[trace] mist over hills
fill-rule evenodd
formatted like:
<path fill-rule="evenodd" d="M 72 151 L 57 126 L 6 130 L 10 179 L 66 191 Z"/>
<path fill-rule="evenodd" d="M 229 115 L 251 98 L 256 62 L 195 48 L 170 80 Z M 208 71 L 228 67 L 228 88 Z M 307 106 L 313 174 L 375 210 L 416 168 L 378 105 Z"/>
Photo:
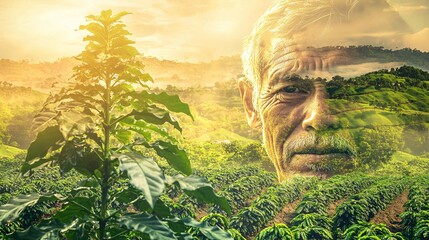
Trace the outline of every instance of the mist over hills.
<path fill-rule="evenodd" d="M 163 88 L 168 85 L 173 85 L 177 87 L 185 87 L 198 85 L 203 86 L 212 86 L 217 82 L 221 82 L 236 79 L 242 73 L 240 56 L 234 55 L 219 58 L 210 62 L 193 63 L 170 60 L 161 60 L 154 57 L 146 57 L 142 56 L 142 61 L 146 66 L 145 70 L 155 79 L 155 86 Z M 18 86 L 30 87 L 39 91 L 48 92 L 53 83 L 69 79 L 73 73 L 72 68 L 80 62 L 71 57 L 65 57 L 53 62 L 45 62 L 33 63 L 27 60 L 17 61 L 5 59 L 0 59 L 0 82 L 8 82 Z M 398 50 L 391 50 L 367 45 L 367 46 L 331 47 L 319 48 L 325 51 L 328 49 L 337 49 L 344 50 L 348 57 L 352 60 L 351 64 L 361 64 L 378 62 L 381 66 L 378 68 L 387 68 L 385 63 L 392 63 L 397 66 L 405 64 L 415 66 L 425 70 L 429 70 L 429 53 L 407 48 Z M 367 72 L 367 69 L 361 69 L 362 73 Z"/>
<path fill-rule="evenodd" d="M 215 82 L 226 81 L 237 77 L 241 72 L 241 62 L 240 58 L 237 54 L 236 56 L 222 57 L 216 60 L 210 62 L 196 63 L 181 62 L 170 60 L 161 60 L 154 57 L 142 57 L 142 60 L 145 65 L 145 69 L 155 79 L 155 86 L 160 87 L 164 87 L 167 85 L 172 85 L 180 87 L 185 87 L 194 85 L 209 86 L 213 86 Z M 30 87 L 43 92 L 48 92 L 53 83 L 69 79 L 73 73 L 72 68 L 78 64 L 78 60 L 70 57 L 66 57 L 53 62 L 48 62 L 32 63 L 26 60 L 20 61 L 16 61 L 5 59 L 0 59 L 0 82 L 8 82 L 18 86 Z"/>

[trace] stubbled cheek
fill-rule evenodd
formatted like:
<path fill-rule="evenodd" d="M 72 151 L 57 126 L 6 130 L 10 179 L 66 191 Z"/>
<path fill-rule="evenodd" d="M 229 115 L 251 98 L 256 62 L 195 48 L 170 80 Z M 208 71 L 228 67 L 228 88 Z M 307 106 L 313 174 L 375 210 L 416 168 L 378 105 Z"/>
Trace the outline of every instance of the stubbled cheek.
<path fill-rule="evenodd" d="M 275 148 L 279 148 L 287 138 L 296 126 L 299 116 L 300 109 L 294 104 L 287 104 L 283 102 L 276 100 L 272 100 L 266 104 L 264 109 L 261 111 L 262 117 L 262 124 L 264 133 L 266 136 L 270 136 L 271 139 L 266 139 L 271 141 L 269 144 Z"/>

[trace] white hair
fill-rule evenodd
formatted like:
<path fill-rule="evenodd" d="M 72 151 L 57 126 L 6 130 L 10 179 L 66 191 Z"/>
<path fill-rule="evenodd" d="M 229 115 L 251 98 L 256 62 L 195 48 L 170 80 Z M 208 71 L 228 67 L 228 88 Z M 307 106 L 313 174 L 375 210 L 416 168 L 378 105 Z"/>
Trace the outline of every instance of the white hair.
<path fill-rule="evenodd" d="M 253 86 L 254 106 L 258 110 L 256 102 L 259 95 L 261 85 L 264 71 L 273 54 L 273 39 L 287 40 L 292 38 L 293 34 L 301 32 L 313 24 L 323 24 L 326 28 L 335 22 L 340 22 L 344 19 L 348 19 L 352 11 L 359 2 L 359 0 L 277 0 L 273 6 L 266 11 L 264 15 L 260 17 L 252 32 L 245 41 L 242 55 L 243 73 L 248 82 Z"/>

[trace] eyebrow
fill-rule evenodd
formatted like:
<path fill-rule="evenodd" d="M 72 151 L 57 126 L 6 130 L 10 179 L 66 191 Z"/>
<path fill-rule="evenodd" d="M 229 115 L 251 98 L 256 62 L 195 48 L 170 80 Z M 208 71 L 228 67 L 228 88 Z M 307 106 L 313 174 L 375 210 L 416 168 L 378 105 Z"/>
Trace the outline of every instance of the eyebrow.
<path fill-rule="evenodd" d="M 294 74 L 289 74 L 278 72 L 280 73 L 275 73 L 272 78 L 272 79 L 275 84 L 283 82 L 293 82 L 302 83 L 306 83 L 315 82 L 311 80 L 313 79 L 305 79 L 307 78 L 300 76 L 302 75 Z"/>

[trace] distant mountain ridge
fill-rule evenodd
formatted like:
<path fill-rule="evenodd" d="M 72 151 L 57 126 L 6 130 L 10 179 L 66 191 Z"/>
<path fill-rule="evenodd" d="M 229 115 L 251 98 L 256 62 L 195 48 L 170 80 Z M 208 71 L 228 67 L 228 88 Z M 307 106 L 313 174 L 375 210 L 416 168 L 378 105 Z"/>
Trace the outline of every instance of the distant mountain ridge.
<path fill-rule="evenodd" d="M 142 56 L 142 61 L 146 66 L 146 70 L 155 80 L 155 86 L 164 87 L 168 85 L 172 85 L 180 87 L 185 87 L 197 85 L 204 86 L 212 86 L 217 82 L 227 81 L 233 79 L 237 79 L 242 72 L 241 61 L 238 55 L 232 56 L 225 56 L 209 62 L 195 63 L 183 62 L 171 60 L 161 60 L 154 57 L 146 57 Z M 53 62 L 48 62 L 32 63 L 26 60 L 20 61 L 14 61 L 6 59 L 0 59 L 0 81 L 9 82 L 17 86 L 22 86 L 29 87 L 44 92 L 48 92 L 54 82 L 63 81 L 69 79 L 72 75 L 72 68 L 78 64 L 78 61 L 70 57 L 66 57 Z M 347 55 L 356 63 L 371 62 L 377 61 L 382 62 L 400 62 L 418 67 L 424 70 L 429 70 L 429 52 L 422 52 L 418 50 L 408 48 L 397 50 L 384 49 L 383 47 L 365 46 L 351 46 L 347 47 L 325 47 L 319 49 L 341 49 L 345 50 Z"/>
<path fill-rule="evenodd" d="M 185 87 L 194 85 L 213 86 L 215 82 L 220 82 L 229 80 L 238 76 L 241 72 L 241 61 L 239 55 L 224 57 L 205 63 L 195 63 L 181 62 L 170 60 L 160 60 L 154 57 L 142 57 L 142 60 L 145 65 L 145 69 L 155 80 L 155 86 L 164 87 L 170 85 Z M 69 79 L 73 73 L 72 68 L 79 63 L 76 59 L 70 57 L 66 57 L 53 62 L 48 62 L 32 63 L 26 60 L 20 61 L 15 61 L 4 59 L 0 59 L 0 82 L 8 82 L 18 86 L 30 87 L 43 92 L 48 92 L 53 83 Z"/>

